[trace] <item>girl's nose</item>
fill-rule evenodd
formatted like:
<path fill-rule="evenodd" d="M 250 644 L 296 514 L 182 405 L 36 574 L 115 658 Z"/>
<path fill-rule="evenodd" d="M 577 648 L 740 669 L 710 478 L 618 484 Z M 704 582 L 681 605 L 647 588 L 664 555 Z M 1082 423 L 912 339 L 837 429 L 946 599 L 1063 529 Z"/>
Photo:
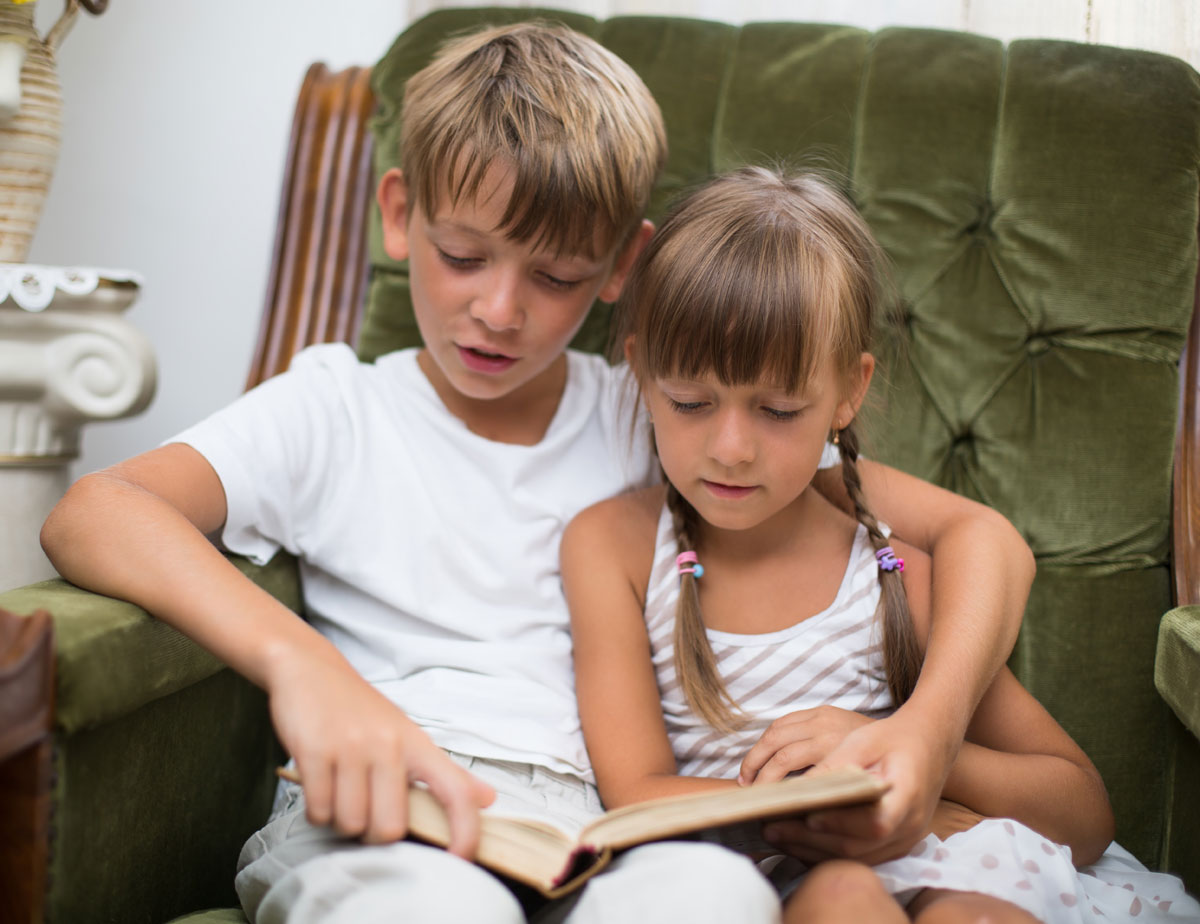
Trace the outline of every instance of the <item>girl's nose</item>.
<path fill-rule="evenodd" d="M 719 410 L 714 421 L 714 428 L 709 441 L 709 453 L 712 459 L 721 465 L 730 468 L 752 461 L 755 455 L 754 444 L 750 426 L 744 415 L 736 408 Z"/>

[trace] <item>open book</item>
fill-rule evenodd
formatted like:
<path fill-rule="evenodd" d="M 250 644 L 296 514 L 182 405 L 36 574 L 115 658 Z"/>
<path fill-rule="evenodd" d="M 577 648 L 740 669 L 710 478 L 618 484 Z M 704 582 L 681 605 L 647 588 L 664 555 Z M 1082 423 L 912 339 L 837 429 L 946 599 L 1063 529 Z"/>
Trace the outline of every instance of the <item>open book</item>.
<path fill-rule="evenodd" d="M 864 770 L 852 768 L 786 778 L 782 781 L 660 798 L 615 809 L 596 818 L 574 835 L 541 821 L 505 816 L 483 810 L 476 862 L 534 888 L 550 899 L 572 892 L 607 865 L 617 851 L 643 843 L 698 835 L 728 843 L 739 840 L 742 829 L 749 821 L 756 830 L 762 820 L 800 815 L 814 810 L 876 801 L 890 787 Z M 414 785 L 409 794 L 409 834 L 416 838 L 444 848 L 449 842 L 449 824 L 441 804 L 426 789 Z M 281 770 L 279 775 L 298 782 L 293 771 Z"/>

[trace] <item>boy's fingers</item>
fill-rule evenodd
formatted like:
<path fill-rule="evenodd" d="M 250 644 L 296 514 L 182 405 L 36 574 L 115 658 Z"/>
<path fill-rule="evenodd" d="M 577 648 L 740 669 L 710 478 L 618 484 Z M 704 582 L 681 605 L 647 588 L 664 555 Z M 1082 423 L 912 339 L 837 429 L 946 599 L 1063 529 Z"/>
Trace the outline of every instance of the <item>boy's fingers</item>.
<path fill-rule="evenodd" d="M 449 768 L 443 767 L 424 780 L 432 793 L 446 810 L 450 831 L 449 852 L 466 859 L 474 858 L 478 843 L 480 822 L 479 807 L 475 797 L 476 789 L 469 774 L 452 763 Z"/>
<path fill-rule="evenodd" d="M 367 782 L 368 770 L 364 765 L 356 763 L 339 763 L 335 770 L 333 800 L 333 812 L 332 825 L 337 832 L 348 837 L 360 836 L 364 831 L 367 824 L 368 790 Z"/>
<path fill-rule="evenodd" d="M 316 759 L 309 761 L 297 760 L 297 768 L 303 781 L 302 785 L 306 804 L 306 816 L 313 825 L 322 826 L 329 824 L 332 817 L 332 801 L 331 794 L 333 782 L 333 768 L 327 761 Z"/>
<path fill-rule="evenodd" d="M 368 824 L 363 838 L 364 842 L 374 844 L 391 843 L 405 836 L 407 828 L 407 775 L 402 768 L 386 762 L 374 764 L 370 772 L 370 797 Z"/>
<path fill-rule="evenodd" d="M 481 808 L 489 806 L 495 801 L 496 795 L 496 791 L 491 785 L 476 777 L 471 776 L 471 780 L 474 791 L 474 797 L 477 806 Z"/>
<path fill-rule="evenodd" d="M 886 819 L 881 815 L 876 806 L 856 806 L 812 813 L 807 818 L 806 825 L 811 831 L 847 838 L 852 838 L 876 843 L 891 832 Z"/>

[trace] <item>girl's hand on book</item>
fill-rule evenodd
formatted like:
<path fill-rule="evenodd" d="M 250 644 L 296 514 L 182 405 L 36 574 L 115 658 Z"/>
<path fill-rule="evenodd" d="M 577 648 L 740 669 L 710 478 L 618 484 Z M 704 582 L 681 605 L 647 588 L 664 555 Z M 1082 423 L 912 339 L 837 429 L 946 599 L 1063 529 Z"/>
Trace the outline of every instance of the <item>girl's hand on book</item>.
<path fill-rule="evenodd" d="M 479 808 L 493 802 L 495 792 L 449 758 L 414 722 L 352 669 L 342 657 L 319 652 L 305 652 L 281 662 L 269 675 L 268 691 L 273 721 L 282 743 L 295 760 L 304 790 L 308 819 L 315 825 L 328 825 L 345 837 L 361 837 L 366 843 L 387 843 L 403 837 L 407 829 L 407 793 L 410 782 L 422 781 L 446 809 L 450 825 L 450 851 L 467 859 L 474 856 L 479 834 Z"/>
<path fill-rule="evenodd" d="M 743 759 L 738 779 L 740 785 L 779 780 L 794 772 L 803 771 L 819 763 L 842 744 L 849 733 L 875 720 L 861 714 L 827 705 L 790 713 L 772 722 Z"/>

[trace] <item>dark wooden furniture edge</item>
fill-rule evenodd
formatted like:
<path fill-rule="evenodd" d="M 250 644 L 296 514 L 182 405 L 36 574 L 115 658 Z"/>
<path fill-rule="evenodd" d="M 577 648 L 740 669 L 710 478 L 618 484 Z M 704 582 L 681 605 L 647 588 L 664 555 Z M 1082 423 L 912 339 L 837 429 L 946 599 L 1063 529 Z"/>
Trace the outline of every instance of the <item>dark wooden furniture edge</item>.
<path fill-rule="evenodd" d="M 1180 398 L 1174 469 L 1172 523 L 1173 591 L 1176 605 L 1200 604 L 1200 255 L 1198 263 L 1193 314 L 1180 367 Z"/>
<path fill-rule="evenodd" d="M 355 342 L 364 306 L 368 264 L 367 223 L 373 194 L 372 139 L 366 125 L 374 107 L 369 68 L 353 67 L 334 73 L 320 62 L 310 66 L 300 90 L 293 121 L 281 194 L 271 271 L 259 336 L 246 386 L 250 388 L 286 369 L 293 355 L 305 346 L 325 342 Z"/>
<path fill-rule="evenodd" d="M 54 687 L 53 627 L 49 614 L 41 610 L 25 618 L 0 609 L 0 897 L 4 920 L 19 924 L 43 921 L 50 845 L 52 719 Z"/>

